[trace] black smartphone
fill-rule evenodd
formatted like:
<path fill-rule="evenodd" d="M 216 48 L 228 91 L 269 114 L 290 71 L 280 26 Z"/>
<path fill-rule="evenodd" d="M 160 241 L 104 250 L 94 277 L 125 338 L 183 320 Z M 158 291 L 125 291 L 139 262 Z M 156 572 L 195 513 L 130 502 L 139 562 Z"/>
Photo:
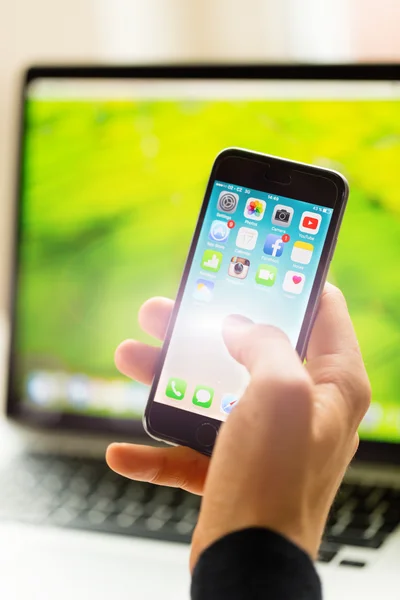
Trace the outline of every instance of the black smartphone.
<path fill-rule="evenodd" d="M 304 357 L 319 298 L 334 250 L 348 195 L 348 186 L 345 177 L 334 171 L 232 147 L 221 152 L 214 163 L 163 347 L 144 416 L 144 427 L 152 437 L 172 444 L 188 446 L 210 456 L 220 426 L 239 400 L 249 381 L 248 372 L 230 356 L 224 344 L 221 333 L 223 320 L 228 314 L 241 314 L 257 322 L 273 324 L 285 332 L 300 355 Z"/>

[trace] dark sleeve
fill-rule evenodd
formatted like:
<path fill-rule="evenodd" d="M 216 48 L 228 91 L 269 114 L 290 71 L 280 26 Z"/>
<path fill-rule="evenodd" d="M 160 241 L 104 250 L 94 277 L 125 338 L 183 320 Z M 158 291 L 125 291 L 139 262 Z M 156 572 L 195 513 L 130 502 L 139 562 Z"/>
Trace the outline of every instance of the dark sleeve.
<path fill-rule="evenodd" d="M 282 536 L 269 530 L 261 528 L 251 528 L 230 534 L 217 541 L 203 552 L 194 570 L 191 588 L 191 600 L 321 600 L 321 585 L 313 563 L 308 555 L 294 544 Z"/>

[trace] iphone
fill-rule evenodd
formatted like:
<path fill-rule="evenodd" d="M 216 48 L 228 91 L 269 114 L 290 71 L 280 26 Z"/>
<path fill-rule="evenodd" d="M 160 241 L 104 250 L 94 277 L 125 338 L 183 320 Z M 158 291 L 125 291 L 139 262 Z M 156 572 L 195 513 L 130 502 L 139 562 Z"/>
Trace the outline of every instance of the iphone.
<path fill-rule="evenodd" d="M 348 186 L 344 177 L 337 172 L 268 155 L 232 148 L 220 152 L 213 166 L 157 369 L 146 408 L 144 420 L 145 428 L 152 437 L 172 444 L 189 446 L 205 454 L 210 455 L 220 426 L 234 409 L 250 380 L 246 369 L 231 357 L 222 338 L 222 323 L 228 314 L 242 314 L 255 322 L 271 324 L 284 330 L 300 356 L 304 358 L 311 328 L 335 246 L 348 195 Z"/>

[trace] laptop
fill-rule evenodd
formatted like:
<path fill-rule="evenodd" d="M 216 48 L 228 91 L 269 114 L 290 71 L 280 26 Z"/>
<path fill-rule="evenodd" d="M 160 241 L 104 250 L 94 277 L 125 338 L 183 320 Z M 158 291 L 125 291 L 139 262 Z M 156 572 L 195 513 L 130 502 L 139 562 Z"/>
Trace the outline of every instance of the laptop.
<path fill-rule="evenodd" d="M 126 337 L 149 341 L 136 322 L 140 304 L 153 294 L 174 297 L 213 159 L 223 147 L 238 146 L 340 170 L 350 181 L 351 193 L 329 279 L 344 290 L 373 386 L 373 402 L 360 430 L 361 448 L 342 486 L 330 516 L 318 562 L 326 598 L 376 597 L 386 585 L 394 590 L 400 555 L 400 437 L 399 356 L 400 330 L 400 205 L 397 179 L 400 156 L 400 67 L 396 65 L 324 66 L 162 66 L 158 67 L 37 67 L 27 70 L 23 82 L 10 325 L 3 323 L 2 347 L 7 348 L 6 417 L 1 423 L 2 449 L 0 483 L 0 591 L 3 598 L 110 598 L 188 598 L 188 545 L 198 514 L 200 499 L 184 492 L 126 480 L 109 471 L 103 459 L 108 441 L 123 440 L 150 443 L 140 424 L 148 389 L 119 375 L 112 362 L 115 346 Z"/>

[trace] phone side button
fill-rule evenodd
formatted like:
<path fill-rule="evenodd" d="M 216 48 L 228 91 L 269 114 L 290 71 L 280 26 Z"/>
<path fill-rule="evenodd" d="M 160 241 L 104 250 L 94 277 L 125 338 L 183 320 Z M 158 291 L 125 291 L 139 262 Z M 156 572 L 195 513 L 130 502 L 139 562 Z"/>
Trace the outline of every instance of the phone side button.
<path fill-rule="evenodd" d="M 217 435 L 217 431 L 215 427 L 209 423 L 204 423 L 198 427 L 196 431 L 196 438 L 199 444 L 205 447 L 210 447 L 214 445 Z"/>

